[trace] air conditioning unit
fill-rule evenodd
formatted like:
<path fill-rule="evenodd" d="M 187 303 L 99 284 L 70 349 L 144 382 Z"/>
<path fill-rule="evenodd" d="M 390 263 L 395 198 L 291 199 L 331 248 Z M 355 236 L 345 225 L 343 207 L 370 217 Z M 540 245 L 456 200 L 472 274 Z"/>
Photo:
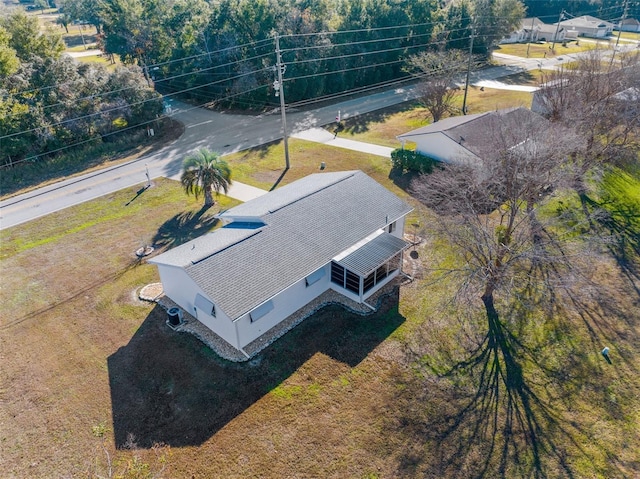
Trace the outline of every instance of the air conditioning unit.
<path fill-rule="evenodd" d="M 181 309 L 176 307 L 172 307 L 167 311 L 168 317 L 167 321 L 169 325 L 173 327 L 177 326 L 181 324 L 183 320 L 183 314 Z"/>

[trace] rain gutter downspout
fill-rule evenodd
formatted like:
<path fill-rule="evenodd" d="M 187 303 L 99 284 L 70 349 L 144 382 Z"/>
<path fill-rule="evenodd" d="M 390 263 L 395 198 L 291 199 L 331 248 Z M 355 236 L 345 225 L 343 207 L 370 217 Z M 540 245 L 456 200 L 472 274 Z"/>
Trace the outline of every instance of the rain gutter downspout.
<path fill-rule="evenodd" d="M 376 308 L 364 301 L 362 301 L 362 305 L 363 304 L 368 307 L 373 311 L 377 311 L 377 308 Z"/>

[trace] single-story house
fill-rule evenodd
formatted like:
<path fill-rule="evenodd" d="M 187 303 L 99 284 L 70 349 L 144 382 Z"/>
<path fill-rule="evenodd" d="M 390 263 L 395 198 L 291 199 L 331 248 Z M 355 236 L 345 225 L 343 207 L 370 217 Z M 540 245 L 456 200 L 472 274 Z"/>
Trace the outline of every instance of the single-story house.
<path fill-rule="evenodd" d="M 496 140 L 495 136 L 501 126 L 511 124 L 516 128 L 532 121 L 546 121 L 539 115 L 524 107 L 498 110 L 469 115 L 450 117 L 398 136 L 403 146 L 407 141 L 416 143 L 416 151 L 431 158 L 443 162 L 464 162 L 475 163 L 481 158 L 487 158 L 495 152 L 496 146 Z M 513 138 L 517 142 L 526 140 L 528 132 L 523 132 L 522 138 L 518 140 L 516 134 Z"/>
<path fill-rule="evenodd" d="M 519 43 L 545 41 L 550 42 L 560 42 L 564 41 L 566 32 L 564 28 L 542 22 L 538 17 L 523 19 L 518 30 L 514 31 L 507 37 L 500 41 L 501 44 L 512 43 Z"/>
<path fill-rule="evenodd" d="M 614 28 L 614 24 L 588 15 L 583 16 L 561 21 L 559 24 L 567 30 L 567 38 L 571 38 L 575 36 L 580 36 L 596 38 L 604 38 L 612 34 Z"/>
<path fill-rule="evenodd" d="M 366 306 L 369 297 L 401 273 L 403 252 L 409 244 L 403 240 L 405 216 L 413 209 L 397 196 L 360 171 L 313 174 L 218 214 L 225 226 L 161 254 L 149 261 L 157 265 L 165 295 L 239 351 L 326 291 L 330 289 Z"/>
<path fill-rule="evenodd" d="M 622 19 L 616 26 L 615 29 L 625 32 L 640 32 L 640 21 L 636 19 L 632 18 Z"/>
<path fill-rule="evenodd" d="M 560 105 L 567 101 L 568 97 L 570 96 L 571 82 L 569 78 L 561 78 L 541 84 L 540 88 L 533 93 L 531 109 L 534 112 L 546 116 L 552 115 L 554 109 L 554 105 Z"/>

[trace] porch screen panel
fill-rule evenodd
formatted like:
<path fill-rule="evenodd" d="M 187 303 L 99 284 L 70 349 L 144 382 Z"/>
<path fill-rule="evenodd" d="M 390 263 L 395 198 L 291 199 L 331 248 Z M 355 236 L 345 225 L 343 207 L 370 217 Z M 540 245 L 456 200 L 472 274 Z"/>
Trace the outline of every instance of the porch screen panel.
<path fill-rule="evenodd" d="M 375 279 L 375 272 L 369 275 L 364 279 L 363 290 L 365 293 L 369 290 L 376 284 Z"/>
<path fill-rule="evenodd" d="M 345 288 L 357 294 L 359 294 L 360 281 L 360 277 L 356 274 L 348 270 L 346 272 L 346 281 Z"/>
<path fill-rule="evenodd" d="M 332 261 L 331 268 L 331 281 L 335 283 L 344 287 L 344 277 L 345 269 L 340 265 Z"/>

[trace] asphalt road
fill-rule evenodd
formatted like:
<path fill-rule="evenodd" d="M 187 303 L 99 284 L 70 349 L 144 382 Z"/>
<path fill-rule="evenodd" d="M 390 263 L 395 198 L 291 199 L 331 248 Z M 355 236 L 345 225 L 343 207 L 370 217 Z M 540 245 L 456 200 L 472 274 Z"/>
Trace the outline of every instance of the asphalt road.
<path fill-rule="evenodd" d="M 160 151 L 131 162 L 59 182 L 0 202 L 0 229 L 6 229 L 68 207 L 135 185 L 144 186 L 147 182 L 147 170 L 151 179 L 158 177 L 175 177 L 180 174 L 183 157 L 203 146 L 224 155 L 265 144 L 283 138 L 280 111 L 259 115 L 240 115 L 215 112 L 195 107 L 173 100 L 170 104 L 170 116 L 185 124 L 185 133 L 177 140 Z M 384 108 L 415 98 L 414 87 L 403 87 L 307 111 L 287 111 L 288 135 L 334 122 L 339 109 L 344 119 Z M 540 60 L 525 61 L 515 65 L 505 65 L 474 72 L 471 77 L 471 83 L 496 79 L 528 69 L 540 68 Z M 556 59 L 543 60 L 543 68 L 558 64 Z M 505 58 L 505 62 L 513 63 L 515 59 Z M 572 60 L 567 56 L 564 61 Z M 290 159 L 295 164 L 295 158 Z"/>

